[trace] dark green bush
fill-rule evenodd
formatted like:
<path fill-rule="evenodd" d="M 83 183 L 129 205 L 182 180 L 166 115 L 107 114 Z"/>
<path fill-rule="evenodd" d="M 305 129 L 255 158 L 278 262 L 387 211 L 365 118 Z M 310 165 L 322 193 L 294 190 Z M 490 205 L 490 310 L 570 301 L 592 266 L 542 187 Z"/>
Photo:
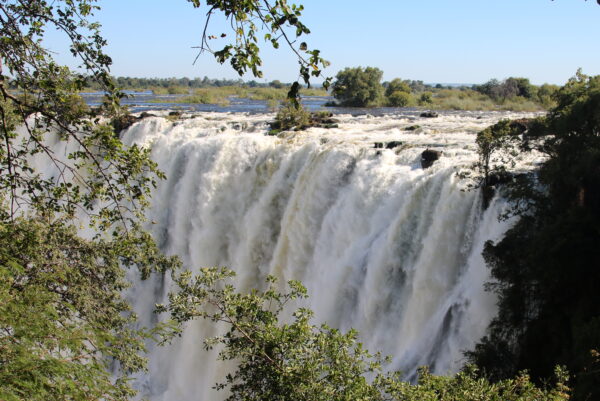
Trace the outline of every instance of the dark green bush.
<path fill-rule="evenodd" d="M 396 107 L 408 107 L 411 102 L 411 97 L 410 93 L 405 92 L 401 91 L 396 91 L 392 93 L 387 97 L 387 102 L 389 106 Z"/>
<path fill-rule="evenodd" d="M 367 67 L 364 70 L 361 66 L 354 68 L 347 68 L 339 72 L 336 76 L 336 80 L 333 84 L 332 89 L 333 96 L 345 106 L 356 107 L 364 107 L 375 106 L 380 105 L 383 97 L 383 87 L 380 82 L 384 73 L 377 68 Z"/>

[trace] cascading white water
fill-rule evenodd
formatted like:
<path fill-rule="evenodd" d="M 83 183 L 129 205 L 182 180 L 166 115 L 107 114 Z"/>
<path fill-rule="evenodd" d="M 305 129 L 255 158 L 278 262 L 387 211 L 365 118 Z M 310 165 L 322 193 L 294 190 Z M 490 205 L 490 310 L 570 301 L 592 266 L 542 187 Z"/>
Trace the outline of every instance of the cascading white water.
<path fill-rule="evenodd" d="M 496 220 L 503 203 L 497 200 L 483 213 L 477 191 L 468 191 L 456 172 L 475 162 L 475 133 L 502 118 L 516 116 L 498 113 L 448 114 L 435 119 L 418 119 L 421 129 L 406 131 L 416 117 L 399 116 L 340 116 L 340 127 L 328 130 L 315 128 L 281 138 L 264 136 L 270 115 L 221 114 L 207 113 L 173 123 L 160 117 L 144 119 L 124 133 L 124 142 L 152 145 L 152 156 L 169 178 L 155 191 L 149 215 L 152 230 L 165 253 L 180 255 L 186 267 L 227 266 L 237 271 L 237 287 L 243 289 L 261 286 L 267 274 L 275 275 L 282 281 L 300 279 L 309 289 L 308 307 L 315 311 L 315 320 L 343 329 L 357 328 L 367 349 L 393 356 L 392 368 L 402 370 L 409 378 L 420 365 L 429 365 L 435 373 L 455 372 L 464 361 L 462 354 L 482 336 L 495 311 L 495 300 L 482 286 L 490 278 L 480 253 L 486 240 L 500 238 L 509 223 Z M 174 345 L 151 349 L 150 372 L 137 381 L 142 394 L 152 400 L 211 400 L 223 398 L 211 388 L 223 378 L 228 368 L 203 349 L 203 339 L 217 333 L 211 323 L 193 322 Z M 155 319 L 151 311 L 170 289 L 168 279 L 156 279 L 137 284 L 130 295 L 141 318 Z M 443 155 L 430 169 L 421 169 L 420 156 L 427 147 L 443 151 Z M 373 143 L 395 140 L 404 144 L 393 149 L 374 149 Z"/>

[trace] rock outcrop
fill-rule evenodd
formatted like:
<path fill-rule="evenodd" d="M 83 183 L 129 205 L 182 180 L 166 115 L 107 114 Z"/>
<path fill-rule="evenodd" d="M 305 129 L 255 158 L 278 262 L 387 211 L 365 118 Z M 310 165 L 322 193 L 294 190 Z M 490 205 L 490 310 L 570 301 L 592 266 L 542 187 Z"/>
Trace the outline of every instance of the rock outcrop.
<path fill-rule="evenodd" d="M 423 169 L 425 169 L 431 167 L 435 161 L 439 159 L 443 153 L 440 151 L 430 149 L 426 149 L 426 150 L 422 152 L 421 159 L 421 165 Z"/>

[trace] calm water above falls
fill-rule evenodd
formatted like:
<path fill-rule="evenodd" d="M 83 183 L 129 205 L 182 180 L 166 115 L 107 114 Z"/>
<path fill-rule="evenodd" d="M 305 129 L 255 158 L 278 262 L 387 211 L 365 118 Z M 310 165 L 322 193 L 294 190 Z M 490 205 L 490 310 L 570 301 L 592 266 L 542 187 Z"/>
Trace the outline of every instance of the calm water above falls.
<path fill-rule="evenodd" d="M 524 116 L 504 113 L 448 113 L 433 119 L 418 118 L 418 112 L 392 115 L 338 115 L 339 129 L 312 129 L 280 138 L 263 135 L 273 114 L 201 113 L 174 123 L 160 117 L 145 118 L 123 134 L 124 142 L 151 144 L 153 157 L 168 177 L 155 192 L 150 213 L 151 229 L 165 252 L 179 255 L 190 270 L 205 266 L 227 266 L 237 271 L 237 285 L 241 288 L 260 287 L 266 274 L 273 274 L 282 280 L 299 279 L 309 288 L 308 306 L 316 312 L 315 322 L 325 322 L 342 329 L 357 328 L 367 348 L 393 356 L 392 368 L 413 374 L 418 366 L 430 365 L 435 373 L 452 373 L 464 362 L 462 351 L 471 348 L 482 335 L 495 311 L 495 299 L 482 289 L 489 276 L 481 256 L 484 241 L 499 239 L 510 223 L 497 221 L 503 202 L 495 199 L 488 210 L 482 213 L 478 191 L 465 191 L 466 183 L 455 174 L 475 162 L 475 133 L 502 118 Z M 195 321 L 187 328 L 182 338 L 170 347 L 151 349 L 150 373 L 138 378 L 138 388 L 151 400 L 212 400 L 224 397 L 210 388 L 224 377 L 227 367 L 215 361 L 215 355 L 202 350 L 203 338 L 217 334 L 213 325 Z M 158 279 L 138 284 L 130 294 L 140 315 L 150 323 L 154 304 L 163 300 L 170 283 Z M 430 169 L 421 169 L 420 158 L 426 148 L 443 151 L 443 155 Z M 374 142 L 402 141 L 395 149 L 374 149 Z M 532 158 L 519 160 L 524 169 L 536 162 Z M 406 127 L 417 124 L 422 128 L 407 132 Z"/>

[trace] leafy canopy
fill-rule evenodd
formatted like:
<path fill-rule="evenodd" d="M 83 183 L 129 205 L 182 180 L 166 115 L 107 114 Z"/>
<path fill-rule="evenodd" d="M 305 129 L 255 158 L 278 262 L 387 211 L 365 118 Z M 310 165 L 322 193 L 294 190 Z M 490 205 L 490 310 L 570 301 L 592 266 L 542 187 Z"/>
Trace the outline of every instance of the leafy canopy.
<path fill-rule="evenodd" d="M 134 329 L 135 317 L 120 293 L 129 286 L 122 263 L 130 264 L 147 257 L 139 253 L 155 250 L 130 240 L 110 239 L 85 240 L 79 237 L 76 229 L 68 223 L 60 220 L 28 219 L 17 218 L 13 222 L 0 222 L 0 400 L 41 400 L 59 399 L 80 400 L 87 399 L 126 400 L 134 394 L 128 384 L 127 375 L 144 368 L 145 361 L 141 354 L 144 350 L 145 331 Z M 117 363 L 120 373 L 112 378 L 111 370 Z"/>
<path fill-rule="evenodd" d="M 35 399 L 86 399 L 125 400 L 134 394 L 127 381 L 128 374 L 144 368 L 143 349 L 146 330 L 135 328 L 135 318 L 121 294 L 126 287 L 125 272 L 128 267 L 136 267 L 142 276 L 177 268 L 179 261 L 162 256 L 153 240 L 141 227 L 149 195 L 157 180 L 164 177 L 150 157 L 148 149 L 123 145 L 116 130 L 128 116 L 118 103 L 123 96 L 108 74 L 112 60 L 102 51 L 106 43 L 100 33 L 100 25 L 89 20 L 98 8 L 95 0 L 0 0 L 0 372 L 0 398 L 8 400 Z M 265 39 L 277 47 L 284 40 L 299 57 L 300 77 L 308 84 L 310 77 L 318 77 L 327 63 L 317 50 L 309 50 L 305 42 L 296 45 L 296 39 L 310 31 L 300 20 L 302 6 L 288 5 L 285 0 L 257 1 L 207 1 L 208 16 L 200 50 L 209 50 L 208 22 L 213 12 L 222 12 L 232 22 L 236 42 L 213 54 L 222 63 L 228 60 L 240 75 L 249 70 L 258 78 L 261 64 L 257 39 L 259 29 L 267 29 Z M 56 30 L 68 37 L 71 55 L 80 63 L 78 73 L 56 63 L 43 42 L 47 30 Z M 90 82 L 106 94 L 101 108 L 91 111 L 77 94 Z M 290 94 L 295 102 L 298 95 L 299 83 L 294 83 Z M 87 240 L 79 236 L 81 228 L 93 233 Z M 200 1 L 190 0 L 195 7 L 200 7 Z"/>
<path fill-rule="evenodd" d="M 284 401 L 379 400 L 436 400 L 453 401 L 477 399 L 515 401 L 552 400 L 568 400 L 568 389 L 565 385 L 566 376 L 563 371 L 557 370 L 557 387 L 546 390 L 534 386 L 526 375 L 492 384 L 484 379 L 478 379 L 474 367 L 452 377 L 437 377 L 422 369 L 417 385 L 401 381 L 400 372 L 383 372 L 386 361 L 381 355 L 369 353 L 361 344 L 355 331 L 343 333 L 324 324 L 318 326 L 311 323 L 312 311 L 301 307 L 295 310 L 287 322 L 280 316 L 296 302 L 306 298 L 306 290 L 299 282 L 289 281 L 286 292 L 279 292 L 276 278 L 268 277 L 264 291 L 254 290 L 248 293 L 238 293 L 229 282 L 233 275 L 231 271 L 221 268 L 205 268 L 197 276 L 185 271 L 176 280 L 178 290 L 170 294 L 168 305 L 159 305 L 159 311 L 170 312 L 175 324 L 174 331 L 165 337 L 165 341 L 178 334 L 186 322 L 197 319 L 206 319 L 226 326 L 220 335 L 205 340 L 205 348 L 220 347 L 219 359 L 236 361 L 237 367 L 215 388 L 229 391 L 228 400 Z"/>
<path fill-rule="evenodd" d="M 355 68 L 346 68 L 338 73 L 332 87 L 332 93 L 335 98 L 340 101 L 342 105 L 353 107 L 366 107 L 379 104 L 382 99 L 384 91 L 383 87 L 380 82 L 383 76 L 383 72 L 380 69 L 372 67 L 357 67 Z"/>
<path fill-rule="evenodd" d="M 547 159 L 534 174 L 524 175 L 508 184 L 505 191 L 514 204 L 512 212 L 521 218 L 500 242 L 486 244 L 484 256 L 494 279 L 488 287 L 499 296 L 499 312 L 491 324 L 488 334 L 470 356 L 490 377 L 500 379 L 512 376 L 519 370 L 528 369 L 534 379 L 540 382 L 551 375 L 555 364 L 565 365 L 574 376 L 574 400 L 597 399 L 600 395 L 600 378 L 597 351 L 600 347 L 600 298 L 596 285 L 600 279 L 600 271 L 597 263 L 600 237 L 600 76 L 589 77 L 579 73 L 555 94 L 556 107 L 544 118 L 531 122 L 521 135 L 511 136 L 511 123 L 503 122 L 485 131 L 478 139 L 490 143 L 488 149 L 501 146 L 508 140 L 516 142 L 520 150 L 535 149 L 546 154 Z"/>
<path fill-rule="evenodd" d="M 304 9 L 303 5 L 290 4 L 285 0 L 268 1 L 264 0 L 241 0 L 235 1 L 213 0 L 207 0 L 204 6 L 208 7 L 207 15 L 200 47 L 200 53 L 207 51 L 214 55 L 221 64 L 228 61 L 232 67 L 240 76 L 249 70 L 255 77 L 262 78 L 259 38 L 259 32 L 265 31 L 263 39 L 276 49 L 284 42 L 298 58 L 299 66 L 299 78 L 309 86 L 311 77 L 322 77 L 322 70 L 330 64 L 320 56 L 320 50 L 316 49 L 311 50 L 305 41 L 298 42 L 302 36 L 310 33 L 308 27 L 301 21 L 302 13 Z M 210 19 L 214 12 L 222 12 L 231 23 L 234 33 L 235 40 L 221 49 L 213 51 L 209 43 L 219 37 L 227 37 L 226 33 L 214 35 L 208 33 Z M 288 95 L 296 105 L 300 86 L 297 80 L 291 87 Z M 200 7 L 203 3 L 199 0 L 188 0 L 195 7 Z M 331 78 L 326 78 L 323 85 L 327 90 Z"/>

